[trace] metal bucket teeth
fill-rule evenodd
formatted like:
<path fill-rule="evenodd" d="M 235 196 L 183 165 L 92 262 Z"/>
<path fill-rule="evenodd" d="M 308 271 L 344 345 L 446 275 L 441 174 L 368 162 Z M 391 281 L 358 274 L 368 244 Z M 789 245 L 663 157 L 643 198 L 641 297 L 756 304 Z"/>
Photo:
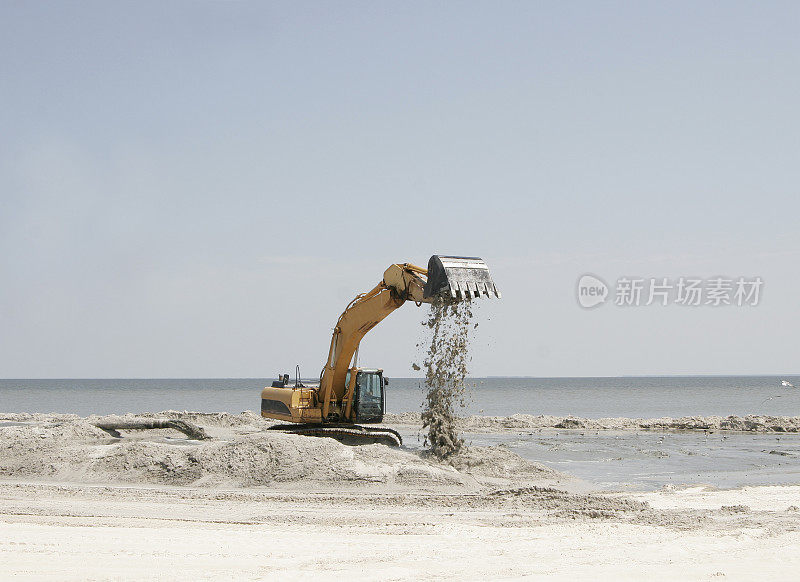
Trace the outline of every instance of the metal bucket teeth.
<path fill-rule="evenodd" d="M 438 255 L 434 255 L 429 259 L 427 283 L 424 288 L 424 297 L 431 297 L 442 294 L 449 294 L 451 298 L 463 300 L 482 296 L 489 297 L 494 296 L 500 299 L 501 295 L 492 279 L 488 267 L 484 261 L 477 257 L 458 257 Z"/>

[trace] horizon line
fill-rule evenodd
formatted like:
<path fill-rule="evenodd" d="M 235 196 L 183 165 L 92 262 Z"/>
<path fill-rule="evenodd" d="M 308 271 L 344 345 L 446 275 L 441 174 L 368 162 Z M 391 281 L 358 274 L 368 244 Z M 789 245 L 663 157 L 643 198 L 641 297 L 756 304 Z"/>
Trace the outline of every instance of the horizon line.
<path fill-rule="evenodd" d="M 738 374 L 704 373 L 676 373 L 674 374 L 639 374 L 603 375 L 551 376 L 517 375 L 502 375 L 468 376 L 466 378 L 483 379 L 496 379 L 500 378 L 519 379 L 598 379 L 621 378 L 665 378 L 672 377 L 676 378 L 699 377 L 792 377 L 800 376 L 800 373 Z M 56 377 L 0 378 L 0 381 L 31 380 L 268 380 L 273 376 L 255 377 L 214 376 L 204 377 L 185 377 L 179 376 L 149 377 L 140 376 L 122 377 L 90 377 Z M 424 379 L 424 376 L 405 376 L 387 375 L 388 378 L 413 379 Z M 301 380 L 312 380 L 317 377 L 301 377 Z"/>

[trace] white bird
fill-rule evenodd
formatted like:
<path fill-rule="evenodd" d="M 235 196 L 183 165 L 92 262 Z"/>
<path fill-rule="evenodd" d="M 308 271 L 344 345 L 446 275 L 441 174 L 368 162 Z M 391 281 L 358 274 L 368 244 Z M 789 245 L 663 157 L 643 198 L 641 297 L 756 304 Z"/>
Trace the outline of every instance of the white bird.
<path fill-rule="evenodd" d="M 790 387 L 794 388 L 794 385 L 789 382 L 785 380 L 782 380 L 781 382 L 781 386 L 784 387 Z"/>

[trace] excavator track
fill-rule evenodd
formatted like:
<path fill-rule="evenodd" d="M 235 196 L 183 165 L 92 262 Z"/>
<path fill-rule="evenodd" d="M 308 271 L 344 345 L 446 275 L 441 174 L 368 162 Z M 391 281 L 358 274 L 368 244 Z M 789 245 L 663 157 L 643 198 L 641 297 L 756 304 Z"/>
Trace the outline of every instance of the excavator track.
<path fill-rule="evenodd" d="M 281 424 L 272 426 L 268 429 L 306 436 L 326 437 L 333 438 L 345 444 L 354 445 L 379 443 L 397 447 L 402 445 L 402 438 L 398 432 L 390 428 L 366 427 L 359 425 L 327 425 L 299 424 L 293 425 Z"/>

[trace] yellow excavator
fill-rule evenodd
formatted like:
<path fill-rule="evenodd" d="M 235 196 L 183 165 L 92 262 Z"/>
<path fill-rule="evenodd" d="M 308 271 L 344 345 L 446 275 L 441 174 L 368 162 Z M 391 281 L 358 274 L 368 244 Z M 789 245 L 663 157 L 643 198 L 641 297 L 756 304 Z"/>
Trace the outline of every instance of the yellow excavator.
<path fill-rule="evenodd" d="M 378 442 L 398 446 L 402 444 L 401 436 L 391 429 L 361 426 L 355 423 L 380 423 L 385 412 L 385 390 L 388 383 L 381 369 L 358 368 L 358 347 L 365 334 L 408 300 L 419 306 L 441 296 L 451 301 L 461 301 L 481 297 L 501 297 L 484 262 L 481 258 L 432 255 L 426 269 L 410 263 L 393 264 L 384 272 L 382 281 L 371 290 L 354 298 L 340 316 L 334 328 L 327 361 L 321 372 L 318 384 L 305 384 L 300 380 L 298 367 L 294 385 L 290 385 L 288 374 L 283 374 L 261 393 L 261 415 L 266 418 L 293 423 L 276 425 L 270 428 L 304 435 L 329 436 L 345 442 Z"/>

